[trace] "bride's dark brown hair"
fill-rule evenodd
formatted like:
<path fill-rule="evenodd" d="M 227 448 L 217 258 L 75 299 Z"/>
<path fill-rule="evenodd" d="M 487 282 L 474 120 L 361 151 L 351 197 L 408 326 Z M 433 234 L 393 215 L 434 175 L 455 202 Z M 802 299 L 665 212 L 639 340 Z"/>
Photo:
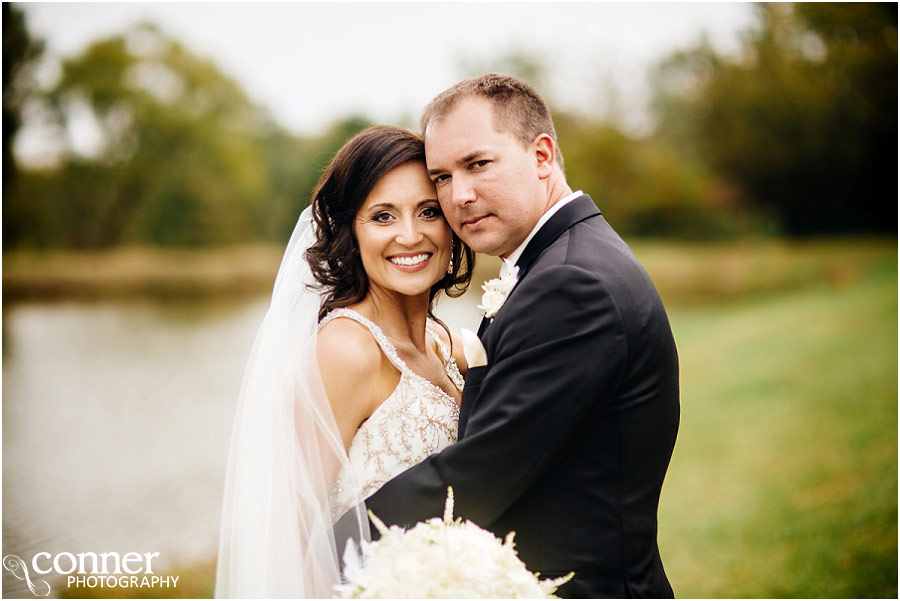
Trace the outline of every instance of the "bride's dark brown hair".
<path fill-rule="evenodd" d="M 375 184 L 387 173 L 398 166 L 411 162 L 425 163 L 424 143 L 421 137 L 407 130 L 388 126 L 377 126 L 366 129 L 352 138 L 338 151 L 325 170 L 312 193 L 312 215 L 317 228 L 317 240 L 306 252 L 306 259 L 321 291 L 322 299 L 319 312 L 320 320 L 331 310 L 356 304 L 363 300 L 369 289 L 369 280 L 363 267 L 354 230 L 354 219 Z M 434 298 L 441 291 L 451 297 L 461 296 L 471 280 L 475 253 L 453 233 L 451 253 L 453 269 L 432 286 L 429 297 L 428 315 L 433 318 L 432 310 Z"/>

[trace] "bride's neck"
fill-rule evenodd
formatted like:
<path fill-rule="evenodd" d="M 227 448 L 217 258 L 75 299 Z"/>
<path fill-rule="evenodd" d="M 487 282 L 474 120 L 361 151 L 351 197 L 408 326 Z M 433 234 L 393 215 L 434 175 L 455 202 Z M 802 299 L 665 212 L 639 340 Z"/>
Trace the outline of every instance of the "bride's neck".
<path fill-rule="evenodd" d="M 424 351 L 426 347 L 426 328 L 429 300 L 427 291 L 423 294 L 415 297 L 387 292 L 377 289 L 371 289 L 366 297 L 354 308 L 376 322 L 385 334 L 394 341 L 407 341 L 420 351 Z"/>

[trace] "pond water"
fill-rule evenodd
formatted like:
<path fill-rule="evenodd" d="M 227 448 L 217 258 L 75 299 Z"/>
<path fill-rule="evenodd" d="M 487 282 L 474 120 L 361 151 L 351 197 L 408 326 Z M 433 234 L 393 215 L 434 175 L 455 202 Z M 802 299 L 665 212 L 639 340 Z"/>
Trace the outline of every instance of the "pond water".
<path fill-rule="evenodd" d="M 268 303 L 268 297 L 238 302 L 165 303 L 145 301 L 26 303 L 4 307 L 2 336 L 3 344 L 3 554 L 15 554 L 29 562 L 37 552 L 160 552 L 159 568 L 209 559 L 215 556 L 226 462 L 233 417 L 246 359 Z M 480 318 L 475 293 L 460 299 L 443 301 L 435 312 L 453 328 L 476 329 Z M 3 595 L 32 597 L 24 582 L 3 570 Z"/>

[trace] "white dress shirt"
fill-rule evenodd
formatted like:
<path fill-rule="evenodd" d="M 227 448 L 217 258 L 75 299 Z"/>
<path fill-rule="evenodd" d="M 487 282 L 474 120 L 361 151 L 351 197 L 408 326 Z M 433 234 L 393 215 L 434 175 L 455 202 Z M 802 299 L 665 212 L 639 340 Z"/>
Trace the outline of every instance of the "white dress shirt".
<path fill-rule="evenodd" d="M 541 217 L 529 234 L 521 244 L 505 258 L 503 258 L 500 273 L 501 278 L 507 275 L 517 273 L 514 268 L 516 263 L 528 244 L 546 222 L 557 212 L 564 206 L 573 200 L 583 195 L 582 190 L 577 190 L 561 199 L 548 209 Z"/>

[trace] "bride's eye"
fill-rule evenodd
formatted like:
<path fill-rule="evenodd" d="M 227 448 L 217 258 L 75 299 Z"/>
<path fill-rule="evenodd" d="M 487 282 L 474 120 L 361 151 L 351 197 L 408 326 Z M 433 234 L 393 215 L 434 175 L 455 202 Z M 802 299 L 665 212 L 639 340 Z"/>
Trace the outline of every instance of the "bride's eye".
<path fill-rule="evenodd" d="M 424 218 L 429 219 L 433 219 L 441 217 L 442 213 L 440 209 L 436 207 L 426 207 L 421 214 Z"/>
<path fill-rule="evenodd" d="M 372 217 L 372 221 L 379 223 L 387 223 L 391 221 L 392 217 L 390 213 L 386 212 L 381 212 L 376 214 Z"/>

